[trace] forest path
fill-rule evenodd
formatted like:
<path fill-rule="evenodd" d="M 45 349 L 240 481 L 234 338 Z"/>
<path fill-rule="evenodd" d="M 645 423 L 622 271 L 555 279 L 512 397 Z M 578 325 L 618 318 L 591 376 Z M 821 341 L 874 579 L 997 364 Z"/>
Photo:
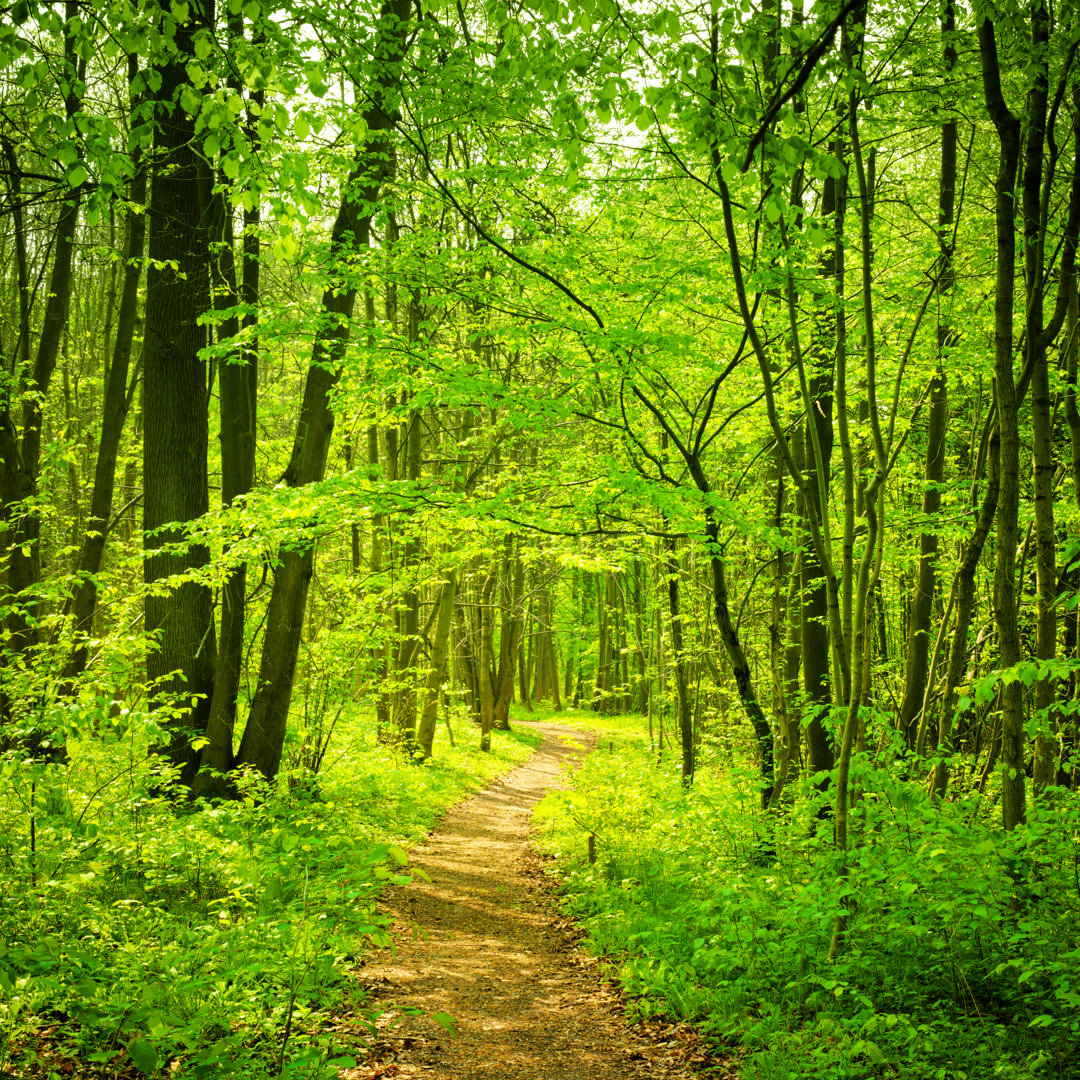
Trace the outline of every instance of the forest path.
<path fill-rule="evenodd" d="M 458 805 L 410 856 L 410 866 L 422 868 L 432 881 L 415 876 L 411 885 L 389 891 L 384 905 L 395 919 L 396 953 L 373 954 L 359 976 L 386 1013 L 381 1019 L 375 1058 L 346 1073 L 351 1080 L 385 1077 L 427 1077 L 442 1080 L 679 1080 L 688 1076 L 686 1061 L 705 1063 L 695 1036 L 687 1027 L 629 1027 L 622 1013 L 618 993 L 598 978 L 596 962 L 581 955 L 553 907 L 537 855 L 528 842 L 532 807 L 551 789 L 562 786 L 565 765 L 593 745 L 594 736 L 552 724 L 524 724 L 543 736 L 543 743 L 528 761 L 476 796 Z M 452 1015 L 459 1035 L 454 1038 L 429 1017 L 439 1011 Z M 422 1009 L 427 1016 L 402 1015 L 401 1008 Z"/>

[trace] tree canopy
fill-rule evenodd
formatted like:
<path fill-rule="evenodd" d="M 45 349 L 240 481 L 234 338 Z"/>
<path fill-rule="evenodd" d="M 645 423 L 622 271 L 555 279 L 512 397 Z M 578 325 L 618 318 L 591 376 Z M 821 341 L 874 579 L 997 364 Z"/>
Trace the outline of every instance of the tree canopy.
<path fill-rule="evenodd" d="M 867 841 L 867 809 L 897 782 L 943 814 L 959 804 L 1001 833 L 1036 837 L 1055 813 L 1075 828 L 1080 767 L 1080 415 L 1076 402 L 1080 205 L 1080 27 L 1071 3 L 812 4 L 500 0 L 341 2 L 16 0 L 0 20 L 0 737 L 12 782 L 78 784 L 87 744 L 135 727 L 148 755 L 147 792 L 210 807 L 298 767 L 319 774 L 340 715 L 364 714 L 403 759 L 436 759 L 439 724 L 466 716 L 485 751 L 516 703 L 647 715 L 659 755 L 672 745 L 687 789 L 719 739 L 749 762 L 758 859 L 777 857 L 769 826 L 805 812 L 831 845 L 841 903 L 831 911 L 827 956 L 841 956 L 858 930 L 858 889 L 845 887 Z"/>

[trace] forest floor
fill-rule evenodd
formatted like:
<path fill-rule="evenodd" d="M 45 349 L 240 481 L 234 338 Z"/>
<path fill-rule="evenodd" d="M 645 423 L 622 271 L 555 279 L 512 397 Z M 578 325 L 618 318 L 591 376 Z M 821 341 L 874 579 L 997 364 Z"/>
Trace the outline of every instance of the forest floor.
<path fill-rule="evenodd" d="M 711 1078 L 731 1077 L 730 1063 L 710 1058 L 696 1032 L 687 1025 L 628 1022 L 619 990 L 604 980 L 600 963 L 580 951 L 573 926 L 558 914 L 551 878 L 544 872 L 545 862 L 529 843 L 531 810 L 549 789 L 561 786 L 566 772 L 593 743 L 594 736 L 552 724 L 527 724 L 543 737 L 543 743 L 525 763 L 476 796 L 458 805 L 410 856 L 410 866 L 424 870 L 430 882 L 415 874 L 411 885 L 387 892 L 384 907 L 393 916 L 397 948 L 370 957 L 358 975 L 382 1012 L 371 1058 L 343 1074 L 350 1080 L 421 1077 L 454 1080 L 686 1080 L 708 1067 Z M 456 1038 L 431 1017 L 436 1013 L 452 1016 Z"/>

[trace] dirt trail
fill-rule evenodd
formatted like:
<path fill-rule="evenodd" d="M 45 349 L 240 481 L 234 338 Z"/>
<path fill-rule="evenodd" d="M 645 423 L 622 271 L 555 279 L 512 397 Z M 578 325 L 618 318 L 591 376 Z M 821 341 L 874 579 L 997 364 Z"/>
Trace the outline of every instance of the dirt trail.
<path fill-rule="evenodd" d="M 372 957 L 360 975 L 381 1004 L 452 1014 L 460 1036 L 456 1040 L 429 1018 L 390 1013 L 391 1025 L 379 1043 L 377 1059 L 349 1073 L 357 1080 L 375 1076 L 430 1077 L 440 1080 L 635 1080 L 689 1077 L 676 1062 L 686 1060 L 692 1039 L 686 1029 L 669 1029 L 658 1039 L 624 1022 L 617 993 L 598 979 L 595 963 L 585 958 L 569 943 L 563 921 L 555 915 L 528 839 L 531 809 L 548 790 L 561 785 L 564 764 L 592 737 L 549 724 L 530 724 L 545 740 L 528 761 L 477 796 L 454 808 L 426 842 L 411 853 L 411 864 L 427 871 L 431 884 L 415 877 L 412 886 L 394 890 L 386 905 L 395 920 L 399 943 L 395 953 Z M 416 938 L 409 931 L 415 926 L 427 936 Z"/>

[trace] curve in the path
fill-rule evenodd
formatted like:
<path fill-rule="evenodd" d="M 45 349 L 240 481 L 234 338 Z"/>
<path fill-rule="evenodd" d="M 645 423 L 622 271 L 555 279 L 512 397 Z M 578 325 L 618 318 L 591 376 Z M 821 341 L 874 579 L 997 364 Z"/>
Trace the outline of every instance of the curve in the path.
<path fill-rule="evenodd" d="M 387 905 L 401 932 L 395 952 L 369 961 L 362 978 L 388 1010 L 393 1027 L 386 1033 L 395 1050 L 392 1073 L 377 1071 L 368 1075 L 425 1076 L 448 1080 L 626 1080 L 683 1074 L 654 1070 L 640 1052 L 641 1039 L 624 1022 L 615 993 L 597 979 L 593 967 L 569 949 L 530 861 L 536 858 L 527 844 L 532 808 L 591 744 L 592 736 L 553 725 L 536 723 L 544 741 L 529 760 L 483 792 L 453 809 L 423 845 L 413 850 L 409 862 L 427 873 L 430 883 L 415 875 L 411 886 L 394 890 Z M 459 1035 L 454 1039 L 429 1017 L 436 1012 L 451 1014 Z M 425 1016 L 402 1014 L 401 1009 L 420 1009 Z"/>

